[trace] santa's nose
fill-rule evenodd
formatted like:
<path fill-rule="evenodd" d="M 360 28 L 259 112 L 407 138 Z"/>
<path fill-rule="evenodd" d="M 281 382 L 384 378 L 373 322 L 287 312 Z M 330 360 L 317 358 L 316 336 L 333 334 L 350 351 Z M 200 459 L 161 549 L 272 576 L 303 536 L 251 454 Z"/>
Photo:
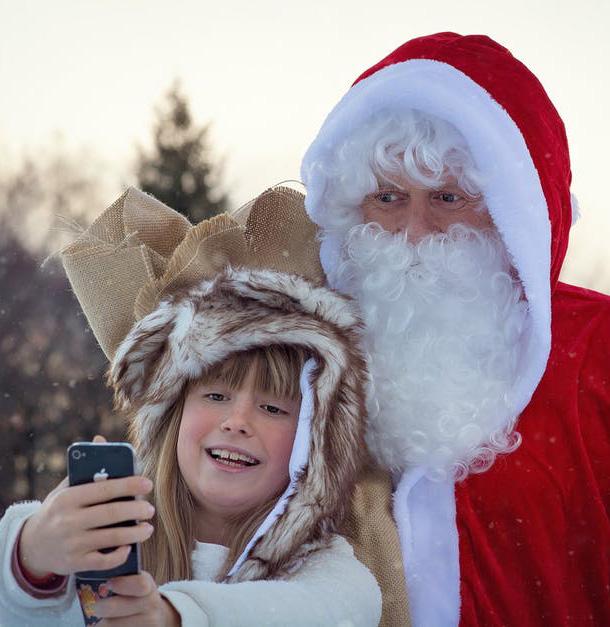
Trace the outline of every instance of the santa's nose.
<path fill-rule="evenodd" d="M 421 193 L 412 193 L 411 197 L 406 207 L 402 212 L 395 232 L 401 232 L 406 233 L 408 241 L 412 243 L 416 243 L 426 236 L 439 231 L 439 225 L 435 222 L 428 192 Z"/>

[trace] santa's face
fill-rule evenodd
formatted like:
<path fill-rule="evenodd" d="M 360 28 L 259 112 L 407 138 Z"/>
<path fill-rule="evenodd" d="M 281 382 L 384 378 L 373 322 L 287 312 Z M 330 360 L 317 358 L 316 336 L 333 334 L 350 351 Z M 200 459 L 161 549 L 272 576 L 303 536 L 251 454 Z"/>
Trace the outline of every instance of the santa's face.
<path fill-rule="evenodd" d="M 330 280 L 339 290 L 350 294 L 359 302 L 366 325 L 365 344 L 370 356 L 371 385 L 368 396 L 369 422 L 366 440 L 375 458 L 393 471 L 400 472 L 411 466 L 423 466 L 431 477 L 465 476 L 466 472 L 488 468 L 497 453 L 510 451 L 519 441 L 512 431 L 516 415 L 511 393 L 521 368 L 520 339 L 525 331 L 527 307 L 522 295 L 522 287 L 512 274 L 510 262 L 503 243 L 494 229 L 480 230 L 456 224 L 448 226 L 447 233 L 428 234 L 416 244 L 407 241 L 404 233 L 394 235 L 383 230 L 376 223 L 353 227 L 345 237 L 341 262 Z"/>
<path fill-rule="evenodd" d="M 470 471 L 488 468 L 498 453 L 510 450 L 519 442 L 513 431 L 518 411 L 513 395 L 520 373 L 525 369 L 522 352 L 523 340 L 531 330 L 527 328 L 527 306 L 517 274 L 489 214 L 481 191 L 488 182 L 478 172 L 465 140 L 454 126 L 420 112 L 412 111 L 390 119 L 382 112 L 337 147 L 332 158 L 316 166 L 328 172 L 320 225 L 322 229 L 321 259 L 331 286 L 354 297 L 362 310 L 366 328 L 365 344 L 370 356 L 371 387 L 368 396 L 368 445 L 376 459 L 397 473 L 411 466 L 423 467 L 430 477 L 464 476 Z"/>
<path fill-rule="evenodd" d="M 422 186 L 404 175 L 394 177 L 390 180 L 379 180 L 379 190 L 365 196 L 360 206 L 364 223 L 377 223 L 386 231 L 393 233 L 405 232 L 409 241 L 415 243 L 430 233 L 445 233 L 451 225 L 459 223 L 479 229 L 492 228 L 493 223 L 489 214 L 482 202 L 481 195 L 473 196 L 459 186 L 455 177 L 448 177 L 442 185 L 433 188 Z"/>

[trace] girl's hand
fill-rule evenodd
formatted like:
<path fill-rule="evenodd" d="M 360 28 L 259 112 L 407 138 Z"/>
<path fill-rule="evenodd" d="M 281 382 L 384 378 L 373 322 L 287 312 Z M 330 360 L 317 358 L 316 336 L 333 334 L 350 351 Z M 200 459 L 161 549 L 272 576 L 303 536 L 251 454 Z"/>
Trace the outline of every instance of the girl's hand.
<path fill-rule="evenodd" d="M 116 594 L 96 602 L 94 611 L 95 615 L 103 619 L 100 624 L 101 627 L 131 627 L 135 625 L 146 627 L 181 627 L 181 618 L 170 602 L 160 595 L 156 584 L 152 576 L 143 570 L 140 574 L 117 577 L 108 581 L 109 588 Z"/>
<path fill-rule="evenodd" d="M 153 507 L 145 500 L 106 502 L 119 497 L 144 495 L 151 491 L 152 483 L 141 475 L 76 486 L 69 486 L 67 477 L 47 496 L 40 509 L 25 522 L 18 549 L 20 562 L 30 574 L 40 578 L 50 573 L 66 575 L 85 570 L 103 570 L 113 568 L 125 562 L 131 549 L 130 543 L 146 541 L 154 531 L 150 524 L 142 522 L 135 526 L 101 529 L 97 528 L 131 519 L 142 520 L 150 519 L 154 513 Z M 118 547 L 110 553 L 100 553 L 99 548 Z"/>

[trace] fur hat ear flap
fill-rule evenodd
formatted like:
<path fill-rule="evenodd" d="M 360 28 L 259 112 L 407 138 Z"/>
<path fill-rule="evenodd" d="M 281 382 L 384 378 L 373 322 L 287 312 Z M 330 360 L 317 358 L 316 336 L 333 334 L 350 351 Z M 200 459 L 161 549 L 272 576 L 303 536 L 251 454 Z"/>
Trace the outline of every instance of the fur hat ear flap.
<path fill-rule="evenodd" d="M 124 409 L 140 400 L 145 392 L 150 393 L 151 381 L 155 378 L 155 374 L 165 361 L 163 357 L 170 349 L 169 337 L 175 326 L 176 310 L 164 303 L 158 308 L 135 325 L 116 351 L 108 372 L 107 381 L 114 389 L 114 398 L 117 408 Z"/>

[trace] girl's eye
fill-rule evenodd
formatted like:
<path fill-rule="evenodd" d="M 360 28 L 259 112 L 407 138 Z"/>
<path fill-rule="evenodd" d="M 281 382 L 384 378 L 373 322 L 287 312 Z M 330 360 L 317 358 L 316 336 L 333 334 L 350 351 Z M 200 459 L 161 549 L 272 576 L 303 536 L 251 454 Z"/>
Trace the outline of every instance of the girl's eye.
<path fill-rule="evenodd" d="M 205 398 L 216 402 L 222 401 L 226 399 L 225 395 L 224 395 L 220 393 L 208 393 L 204 395 Z"/>
<path fill-rule="evenodd" d="M 268 404 L 266 404 L 261 406 L 265 411 L 273 415 L 287 414 L 287 412 L 275 406 Z"/>

